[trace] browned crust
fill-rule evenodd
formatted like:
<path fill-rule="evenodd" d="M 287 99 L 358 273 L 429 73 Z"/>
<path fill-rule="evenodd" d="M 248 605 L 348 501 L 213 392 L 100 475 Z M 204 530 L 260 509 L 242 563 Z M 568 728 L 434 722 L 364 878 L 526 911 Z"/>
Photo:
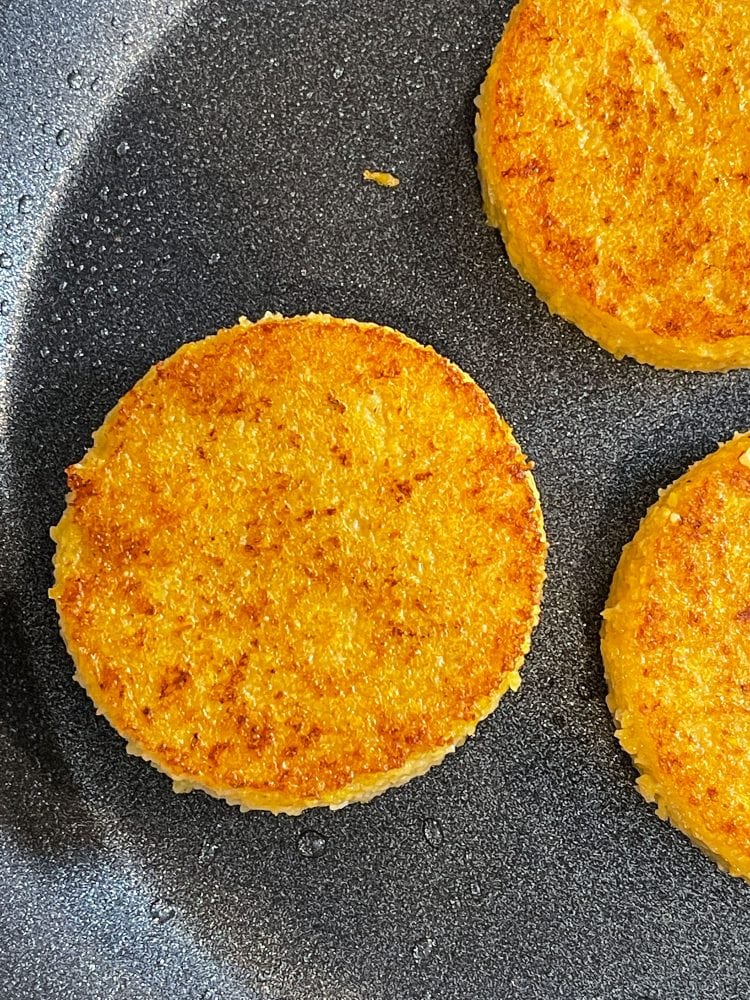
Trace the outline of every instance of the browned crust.
<path fill-rule="evenodd" d="M 648 0 L 522 0 L 514 10 L 478 99 L 477 148 L 486 208 L 490 221 L 501 229 L 512 261 L 548 305 L 618 356 L 628 354 L 657 366 L 709 370 L 750 364 L 750 217 L 747 207 L 750 188 L 750 158 L 737 137 L 745 127 L 745 99 L 750 83 L 747 38 L 750 34 L 750 7 L 738 3 L 729 18 L 720 5 Z"/>
<path fill-rule="evenodd" d="M 646 515 L 633 541 L 624 548 L 604 614 L 602 650 L 610 692 L 608 702 L 618 724 L 618 737 L 640 771 L 639 787 L 646 798 L 658 804 L 660 816 L 668 818 L 732 873 L 750 877 L 750 567 L 750 434 L 740 435 L 697 464 L 664 493 Z"/>
<path fill-rule="evenodd" d="M 64 635 L 81 680 L 100 709 L 137 751 L 184 785 L 197 786 L 246 806 L 288 811 L 368 797 L 425 770 L 466 738 L 509 686 L 514 686 L 538 613 L 546 546 L 536 492 L 526 459 L 485 395 L 456 366 L 393 330 L 319 315 L 289 319 L 271 315 L 185 347 L 150 371 L 111 411 L 84 460 L 68 470 L 71 494 L 57 530 L 55 597 Z"/>

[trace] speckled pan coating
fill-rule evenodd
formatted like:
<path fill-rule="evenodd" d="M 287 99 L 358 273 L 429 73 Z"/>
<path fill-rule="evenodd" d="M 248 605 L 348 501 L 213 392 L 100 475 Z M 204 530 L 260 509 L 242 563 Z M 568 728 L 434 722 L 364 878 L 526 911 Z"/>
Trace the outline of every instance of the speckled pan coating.
<path fill-rule="evenodd" d="M 358 3 L 220 2 L 171 6 L 134 0 L 40 3 L 12 0 L 0 15 L 0 303 L 0 463 L 2 634 L 0 661 L 0 932 L 0 993 L 16 1000 L 115 998 L 469 1000 L 484 997 L 656 1000 L 747 997 L 748 886 L 727 876 L 652 813 L 633 787 L 634 772 L 613 738 L 598 651 L 599 616 L 619 554 L 661 486 L 748 422 L 750 376 L 661 373 L 612 358 L 546 311 L 509 265 L 484 219 L 472 151 L 473 101 L 508 12 L 507 2 Z M 177 348 L 185 328 L 204 334 L 241 313 L 257 316 L 266 309 L 367 316 L 432 344 L 482 385 L 534 460 L 551 544 L 545 608 L 522 686 L 471 742 L 428 776 L 362 807 L 296 819 L 242 814 L 204 796 L 173 797 L 160 775 L 121 754 L 120 742 L 74 683 L 46 591 L 51 579 L 49 528 L 63 512 L 65 466 L 80 456 L 109 408 L 156 360 Z M 392 171 L 402 183 L 391 190 L 361 180 L 364 168 Z"/>

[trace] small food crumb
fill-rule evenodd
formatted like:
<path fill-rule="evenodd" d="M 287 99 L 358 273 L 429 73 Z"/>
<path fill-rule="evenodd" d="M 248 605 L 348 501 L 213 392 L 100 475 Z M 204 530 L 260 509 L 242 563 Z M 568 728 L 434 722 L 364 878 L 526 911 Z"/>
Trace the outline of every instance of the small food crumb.
<path fill-rule="evenodd" d="M 397 187 L 400 183 L 400 179 L 390 172 L 380 171 L 376 171 L 365 169 L 363 172 L 363 179 L 366 181 L 372 181 L 383 187 Z"/>
<path fill-rule="evenodd" d="M 750 469 L 750 448 L 740 456 L 739 460 L 742 465 Z"/>
<path fill-rule="evenodd" d="M 669 519 L 673 524 L 677 524 L 681 523 L 682 519 L 679 513 L 675 512 L 671 512 Z"/>

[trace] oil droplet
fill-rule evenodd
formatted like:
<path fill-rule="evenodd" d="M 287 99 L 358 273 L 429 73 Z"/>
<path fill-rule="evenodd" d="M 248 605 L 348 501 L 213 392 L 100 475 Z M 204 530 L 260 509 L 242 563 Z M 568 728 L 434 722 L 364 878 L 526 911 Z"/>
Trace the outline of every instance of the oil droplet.
<path fill-rule="evenodd" d="M 132 44 L 135 40 L 134 34 L 130 31 L 126 31 L 122 36 L 122 42 L 123 46 L 128 46 Z"/>
<path fill-rule="evenodd" d="M 321 834 L 313 830 L 306 830 L 300 834 L 297 844 L 299 852 L 305 857 L 314 858 L 321 857 L 325 852 L 327 844 L 326 838 Z"/>
<path fill-rule="evenodd" d="M 63 148 L 70 143 L 72 136 L 70 131 L 65 128 L 61 128 L 56 134 L 55 140 L 58 147 Z"/>
<path fill-rule="evenodd" d="M 10 269 L 13 265 L 13 261 L 11 257 L 8 253 L 4 251 L 0 251 L 0 268 L 5 269 Z"/>
<path fill-rule="evenodd" d="M 275 977 L 276 970 L 274 969 L 273 965 L 269 965 L 265 966 L 260 966 L 256 967 L 256 973 L 258 981 L 262 983 L 267 983 L 272 981 Z"/>
<path fill-rule="evenodd" d="M 77 70 L 72 70 L 67 77 L 67 83 L 70 89 L 76 91 L 81 89 L 83 82 L 82 74 Z"/>
<path fill-rule="evenodd" d="M 333 68 L 332 74 L 334 79 L 339 80 L 343 76 L 344 70 L 342 66 L 338 65 Z"/>
<path fill-rule="evenodd" d="M 175 910 L 169 901 L 157 899 L 150 904 L 149 911 L 152 918 L 155 922 L 162 925 L 167 923 L 175 917 Z"/>
<path fill-rule="evenodd" d="M 434 950 L 436 942 L 432 937 L 426 937 L 417 941 L 413 947 L 412 952 L 413 957 L 416 961 L 420 962 L 427 958 Z"/>
<path fill-rule="evenodd" d="M 552 727 L 556 730 L 561 731 L 565 728 L 566 722 L 565 716 L 561 712 L 551 713 L 549 717 Z"/>
<path fill-rule="evenodd" d="M 199 860 L 203 861 L 212 859 L 216 854 L 218 850 L 218 845 L 214 843 L 208 843 L 208 842 L 203 845 L 199 856 Z"/>
<path fill-rule="evenodd" d="M 7 299 L 0 302 L 0 315 L 6 316 L 10 314 L 10 304 Z"/>
<path fill-rule="evenodd" d="M 99 90 L 101 83 L 101 77 L 97 75 L 92 80 L 89 86 L 91 91 L 95 92 Z"/>
<path fill-rule="evenodd" d="M 128 142 L 124 140 L 118 144 L 116 148 L 116 152 L 117 156 L 121 158 L 127 155 L 130 148 Z"/>
<path fill-rule="evenodd" d="M 32 203 L 32 198 L 28 195 L 22 195 L 18 201 L 18 212 L 23 215 L 27 214 L 31 211 Z"/>
<path fill-rule="evenodd" d="M 430 846 L 437 848 L 443 844 L 444 840 L 444 834 L 442 826 L 439 820 L 433 817 L 428 817 L 423 824 L 423 835 Z"/>

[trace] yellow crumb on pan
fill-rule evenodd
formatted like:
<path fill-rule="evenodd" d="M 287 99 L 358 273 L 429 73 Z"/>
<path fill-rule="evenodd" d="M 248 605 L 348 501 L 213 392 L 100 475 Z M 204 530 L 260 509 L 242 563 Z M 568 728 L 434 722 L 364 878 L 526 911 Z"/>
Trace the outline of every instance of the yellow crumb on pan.
<path fill-rule="evenodd" d="M 374 171 L 366 168 L 363 172 L 363 180 L 373 182 L 383 187 L 397 187 L 400 183 L 399 178 L 390 172 L 382 171 Z"/>

